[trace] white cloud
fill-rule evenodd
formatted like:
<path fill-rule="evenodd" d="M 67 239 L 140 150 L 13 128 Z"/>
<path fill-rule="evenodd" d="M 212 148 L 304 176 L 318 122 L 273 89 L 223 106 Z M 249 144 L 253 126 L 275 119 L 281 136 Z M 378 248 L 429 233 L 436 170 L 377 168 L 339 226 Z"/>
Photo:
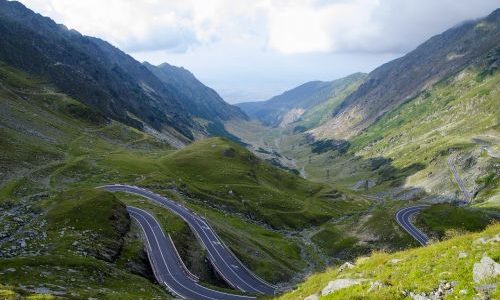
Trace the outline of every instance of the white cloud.
<path fill-rule="evenodd" d="M 263 99 L 308 80 L 330 80 L 359 71 L 369 71 L 382 63 L 408 52 L 427 39 L 464 20 L 484 16 L 500 6 L 500 0 L 252 0 L 19 0 L 30 8 L 84 34 L 103 38 L 139 59 L 159 63 L 165 62 L 186 67 L 215 88 L 226 91 L 230 101 Z"/>
<path fill-rule="evenodd" d="M 272 7 L 269 11 L 269 24 L 270 46 L 283 53 L 331 52 L 343 49 L 354 41 L 366 38 L 375 31 L 375 24 L 370 24 L 370 13 L 379 2 L 374 0 L 356 0 L 351 2 L 339 1 L 322 2 L 319 6 L 317 1 L 299 1 L 284 7 Z"/>
<path fill-rule="evenodd" d="M 475 0 L 473 4 L 470 0 L 414 0 L 257 0 L 253 1 L 239 0 L 143 0 L 91 0 L 79 1 L 57 0 L 20 0 L 30 7 L 86 34 L 101 37 L 128 51 L 163 50 L 174 52 L 185 52 L 197 46 L 204 46 L 220 42 L 229 43 L 250 38 L 266 49 L 288 54 L 300 53 L 356 51 L 361 52 L 382 52 L 407 51 L 429 36 L 445 29 L 464 19 L 484 15 L 500 4 L 498 0 Z"/>

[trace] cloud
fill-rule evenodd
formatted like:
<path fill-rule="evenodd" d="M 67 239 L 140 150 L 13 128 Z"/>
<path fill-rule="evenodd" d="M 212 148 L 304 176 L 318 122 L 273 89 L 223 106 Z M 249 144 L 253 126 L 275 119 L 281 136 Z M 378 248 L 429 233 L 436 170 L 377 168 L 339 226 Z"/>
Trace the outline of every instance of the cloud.
<path fill-rule="evenodd" d="M 193 21 L 190 8 L 183 5 L 182 1 L 170 1 L 166 2 L 153 0 L 142 1 L 126 0 L 108 0 L 104 1 L 98 0 L 72 1 L 62 0 L 27 0 L 22 2 L 36 11 L 49 16 L 70 28 L 75 29 L 85 34 L 102 38 L 128 51 L 153 50 L 163 49 L 176 52 L 185 51 L 190 47 L 199 43 L 197 34 L 194 30 Z"/>
<path fill-rule="evenodd" d="M 171 0 L 167 1 L 155 0 L 87 0 L 83 1 L 51 0 L 20 0 L 33 9 L 86 34 L 101 37 L 130 52 L 162 50 L 170 52 L 187 52 L 196 47 L 203 47 L 222 42 L 228 44 L 251 38 L 265 50 L 286 54 L 325 52 L 406 52 L 427 38 L 465 19 L 484 15 L 499 5 L 498 1 L 486 0 L 475 0 L 473 5 L 469 0 L 417 0 L 413 1 L 389 0 L 256 0 L 252 1 L 238 0 Z"/>
<path fill-rule="evenodd" d="M 465 20 L 484 16 L 500 6 L 500 0 L 273 0 L 19 0 L 26 5 L 36 11 L 85 34 L 102 38 L 127 52 L 140 61 L 146 60 L 158 64 L 165 62 L 186 67 L 203 81 L 223 93 L 227 101 L 263 100 L 309 80 L 331 80 L 359 71 L 368 72 L 379 65 L 404 54 L 429 38 Z"/>
<path fill-rule="evenodd" d="M 420 0 L 416 1 L 384 0 L 306 0 L 302 1 L 288 1 L 286 4 L 272 0 L 268 13 L 269 42 L 271 47 L 280 52 L 289 54 L 298 53 L 324 52 L 393 53 L 403 53 L 409 51 L 428 38 L 445 30 L 463 20 L 484 16 L 499 6 L 500 1 L 482 0 L 475 0 L 473 5 L 470 1 L 446 0 Z"/>

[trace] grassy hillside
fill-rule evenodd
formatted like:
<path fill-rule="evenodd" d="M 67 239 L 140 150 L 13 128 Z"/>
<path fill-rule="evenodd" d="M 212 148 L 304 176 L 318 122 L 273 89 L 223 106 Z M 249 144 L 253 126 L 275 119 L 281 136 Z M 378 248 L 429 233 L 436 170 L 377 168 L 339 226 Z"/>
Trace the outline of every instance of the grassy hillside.
<path fill-rule="evenodd" d="M 276 130 L 263 134 L 259 139 L 261 143 L 294 160 L 298 169 L 303 169 L 305 175 L 314 181 L 335 183 L 346 188 L 387 197 L 406 199 L 424 198 L 441 201 L 455 201 L 463 197 L 447 163 L 450 157 L 470 194 L 474 197 L 474 205 L 489 208 L 499 207 L 499 177 L 496 170 L 500 155 L 498 148 L 500 137 L 498 126 L 500 118 L 496 103 L 499 96 L 500 72 L 486 73 L 487 66 L 469 68 L 429 88 L 413 99 L 386 114 L 362 133 L 346 141 L 328 140 L 331 142 L 312 143 L 306 134 L 299 134 L 284 130 Z"/>
<path fill-rule="evenodd" d="M 500 9 L 496 9 L 487 17 L 459 24 L 427 40 L 412 51 L 401 57 L 381 65 L 370 73 L 360 88 L 346 98 L 340 106 L 332 112 L 334 118 L 312 131 L 316 138 L 349 139 L 357 135 L 372 125 L 381 117 L 417 95 L 422 91 L 437 82 L 445 80 L 466 68 L 480 61 L 489 60 L 492 53 L 498 52 L 498 46 L 500 42 Z M 498 64 L 493 61 L 490 71 L 498 69 Z"/>
<path fill-rule="evenodd" d="M 324 123 L 331 118 L 331 112 L 335 109 L 342 103 L 344 99 L 358 88 L 362 83 L 366 76 L 359 76 L 352 78 L 345 84 L 340 86 L 329 98 L 322 102 L 309 108 L 301 117 L 299 121 L 292 124 L 295 131 L 303 131 L 312 129 Z"/>
<path fill-rule="evenodd" d="M 488 256 L 496 262 L 500 261 L 498 246 L 498 237 L 500 230 L 500 225 L 496 224 L 489 227 L 483 232 L 454 237 L 448 240 L 425 247 L 408 250 L 391 254 L 381 252 L 373 254 L 369 257 L 362 257 L 357 259 L 354 268 L 341 271 L 337 269 L 330 269 L 323 273 L 313 275 L 291 292 L 284 295 L 278 299 L 303 299 L 308 296 L 318 293 L 332 280 L 341 279 L 365 279 L 361 283 L 332 293 L 319 299 L 408 299 L 410 293 L 418 294 L 434 292 L 442 283 L 449 283 L 453 288 L 449 290 L 446 299 L 472 299 L 476 297 L 484 297 L 488 293 L 490 298 L 480 298 L 484 299 L 495 299 L 500 296 L 500 288 L 498 284 L 498 276 L 478 282 L 473 282 L 473 266 L 481 260 L 483 256 Z M 493 283 L 493 288 L 487 285 Z"/>
<path fill-rule="evenodd" d="M 169 297 L 161 287 L 155 285 L 146 278 L 117 263 L 125 253 L 128 247 L 125 234 L 129 231 L 130 221 L 124 206 L 112 194 L 92 189 L 69 190 L 53 195 L 48 195 L 38 201 L 26 201 L 26 205 L 13 205 L 5 208 L 1 216 L 4 233 L 13 238 L 3 238 L 0 242 L 0 262 L 1 284 L 9 286 L 12 291 L 20 296 L 27 296 L 31 294 L 46 294 L 66 297 L 70 299 L 78 299 L 91 297 L 103 299 L 135 299 L 142 297 L 165 299 Z"/>
<path fill-rule="evenodd" d="M 135 299 L 138 293 L 155 297 L 168 297 L 164 290 L 153 284 L 138 229 L 126 216 L 122 202 L 148 208 L 160 219 L 166 231 L 170 233 L 190 269 L 211 284 L 222 285 L 206 263 L 204 253 L 185 223 L 167 211 L 140 198 L 119 194 L 113 195 L 95 190 L 97 186 L 108 183 L 126 183 L 146 187 L 176 200 L 206 216 L 228 245 L 250 268 L 269 281 L 280 282 L 291 280 L 306 270 L 314 270 L 324 265 L 326 258 L 316 253 L 315 244 L 301 234 L 303 230 L 340 219 L 347 214 L 353 217 L 364 213 L 370 206 L 369 201 L 335 192 L 328 186 L 310 182 L 288 172 L 277 169 L 240 146 L 225 139 L 216 138 L 200 141 L 176 151 L 162 140 L 117 122 L 107 120 L 88 107 L 57 91 L 42 78 L 35 78 L 1 63 L 0 68 L 0 132 L 2 175 L 0 179 L 0 217 L 5 235 L 0 236 L 0 263 L 3 275 L 0 283 L 23 295 L 43 292 L 38 287 L 47 288 L 49 293 L 75 293 L 76 297 L 104 298 L 103 294 L 122 299 Z M 75 282 L 63 285 L 61 281 L 70 272 Z M 29 274 L 43 274 L 38 277 L 24 275 Z"/>
<path fill-rule="evenodd" d="M 263 222 L 274 228 L 301 228 L 322 223 L 326 221 L 332 216 L 337 214 L 330 202 L 317 196 L 318 192 L 324 187 L 320 184 L 312 183 L 290 173 L 280 170 L 261 160 L 242 147 L 221 138 L 214 138 L 195 143 L 164 158 L 163 165 L 174 174 L 178 181 L 185 185 L 187 191 L 197 198 L 208 200 L 211 206 L 220 207 L 227 211 L 235 211 L 246 215 L 250 218 Z M 338 202 L 339 206 L 345 202 Z"/>
<path fill-rule="evenodd" d="M 481 70 L 468 69 L 424 92 L 415 99 L 387 114 L 365 132 L 353 139 L 351 151 L 364 158 L 375 157 L 381 155 L 390 160 L 395 167 L 404 168 L 416 163 L 425 167 L 407 179 L 406 185 L 421 188 L 427 193 L 456 198 L 461 197 L 447 165 L 447 160 L 450 155 L 457 155 L 455 163 L 469 190 L 477 195 L 475 202 L 496 201 L 495 197 L 484 197 L 489 191 L 498 189 L 498 174 L 495 175 L 495 165 L 499 162 L 498 158 L 483 150 L 483 146 L 476 141 L 483 136 L 500 137 L 498 127 L 500 114 L 496 108 L 500 93 L 500 72 L 486 77 L 481 76 Z M 491 176 L 484 185 L 478 182 L 482 176 Z"/>
<path fill-rule="evenodd" d="M 298 133 L 291 128 L 262 128 L 250 122 L 247 126 L 227 125 L 246 142 L 253 145 L 254 152 L 263 147 L 267 153 L 277 153 L 295 164 L 295 168 L 310 180 L 330 184 L 354 197 L 365 197 L 371 204 L 371 208 L 361 216 L 323 224 L 308 235 L 321 251 L 337 257 L 349 258 L 376 249 L 399 250 L 414 242 L 402 231 L 393 219 L 395 212 L 410 201 L 453 202 L 460 200 L 463 196 L 450 170 L 447 159 L 454 157 L 453 163 L 473 198 L 473 209 L 455 207 L 450 205 L 432 206 L 422 214 L 419 223 L 432 238 L 439 239 L 445 237 L 446 230 L 469 231 L 482 230 L 490 221 L 493 216 L 485 211 L 498 211 L 499 183 L 497 154 L 500 137 L 498 130 L 499 111 L 495 108 L 499 94 L 500 78 L 498 72 L 486 72 L 488 66 L 470 68 L 431 87 L 407 103 L 386 114 L 363 133 L 347 141 L 312 142 L 307 134 Z"/>
<path fill-rule="evenodd" d="M 437 204 L 424 209 L 417 217 L 417 223 L 419 227 L 427 231 L 429 236 L 438 239 L 444 238 L 449 231 L 466 232 L 471 232 L 483 230 L 492 220 L 492 216 L 481 210 L 467 207 L 458 207 L 443 203 L 444 204 Z"/>

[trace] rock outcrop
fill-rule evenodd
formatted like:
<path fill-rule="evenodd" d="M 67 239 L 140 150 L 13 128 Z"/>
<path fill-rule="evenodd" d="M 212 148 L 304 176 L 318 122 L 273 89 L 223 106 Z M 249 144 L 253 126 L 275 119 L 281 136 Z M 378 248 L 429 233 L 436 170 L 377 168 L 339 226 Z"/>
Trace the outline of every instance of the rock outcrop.
<path fill-rule="evenodd" d="M 484 256 L 479 263 L 475 263 L 473 269 L 473 278 L 474 282 L 478 282 L 477 283 L 490 278 L 494 278 L 499 275 L 500 275 L 500 264 L 495 262 L 494 260 L 487 256 Z"/>

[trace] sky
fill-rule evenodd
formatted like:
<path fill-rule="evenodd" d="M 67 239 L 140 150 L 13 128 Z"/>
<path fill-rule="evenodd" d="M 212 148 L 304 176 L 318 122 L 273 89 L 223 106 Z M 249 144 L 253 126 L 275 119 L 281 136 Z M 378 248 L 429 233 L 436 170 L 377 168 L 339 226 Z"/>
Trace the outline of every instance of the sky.
<path fill-rule="evenodd" d="M 202 82 L 216 90 L 229 103 L 264 100 L 310 80 L 333 80 L 357 72 L 368 72 L 384 63 L 407 53 L 430 37 L 464 21 L 485 16 L 500 6 L 500 0 L 141 0 L 20 0 L 23 4 L 35 11 L 84 34 L 101 38 L 120 48 L 138 60 L 158 64 L 165 62 L 184 67 L 194 73 Z"/>

